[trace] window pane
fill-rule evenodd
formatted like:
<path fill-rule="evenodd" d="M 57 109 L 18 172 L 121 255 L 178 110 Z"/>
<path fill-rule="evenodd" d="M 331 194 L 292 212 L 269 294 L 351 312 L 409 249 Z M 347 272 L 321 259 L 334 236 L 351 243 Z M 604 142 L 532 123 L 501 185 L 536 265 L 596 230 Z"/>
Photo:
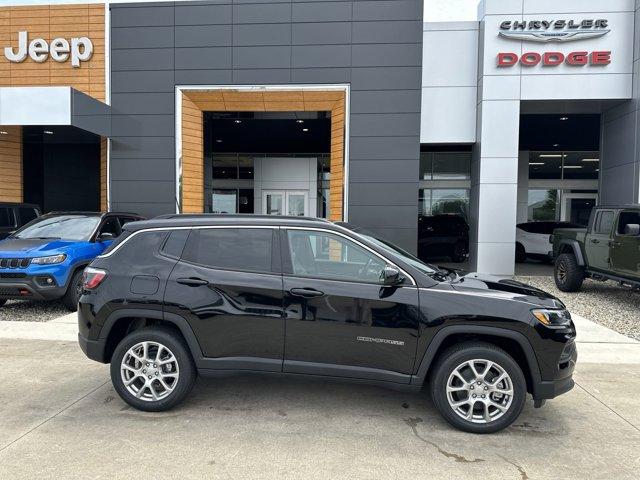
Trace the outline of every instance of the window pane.
<path fill-rule="evenodd" d="M 31 208 L 20 207 L 19 210 L 20 220 L 23 225 L 36 218 L 37 218 L 37 213 L 35 209 Z"/>
<path fill-rule="evenodd" d="M 419 179 L 424 180 L 431 180 L 432 176 L 433 152 L 420 152 L 420 175 Z"/>
<path fill-rule="evenodd" d="M 212 197 L 212 213 L 226 213 L 233 214 L 237 213 L 237 190 L 213 190 Z"/>
<path fill-rule="evenodd" d="M 322 232 L 308 231 L 296 231 L 288 230 L 288 235 L 293 271 L 295 275 L 338 280 L 372 283 L 381 283 L 381 274 L 386 264 L 380 258 L 356 244 L 337 235 Z"/>
<path fill-rule="evenodd" d="M 271 264 L 273 233 L 271 229 L 254 229 L 242 228 L 233 229 L 222 228 L 218 229 L 209 229 L 193 230 L 189 238 L 182 259 L 213 268 L 246 271 L 271 272 Z"/>
<path fill-rule="evenodd" d="M 559 199 L 558 190 L 528 190 L 528 221 L 557 221 L 559 218 Z"/>
<path fill-rule="evenodd" d="M 596 226 L 595 233 L 602 234 L 610 234 L 613 223 L 614 217 L 614 213 L 610 211 L 604 211 L 599 214 L 596 222 Z"/>
<path fill-rule="evenodd" d="M 433 189 L 431 196 L 432 197 L 431 210 L 431 215 L 448 214 L 456 214 L 460 215 L 466 219 L 468 217 L 469 195 L 469 191 L 465 189 Z"/>
<path fill-rule="evenodd" d="M 238 170 L 240 179 L 254 179 L 254 164 L 253 157 L 247 156 L 238 156 Z"/>
<path fill-rule="evenodd" d="M 592 179 L 597 180 L 599 175 L 599 152 L 570 152 L 572 153 L 565 153 L 563 169 L 563 179 Z"/>
<path fill-rule="evenodd" d="M 238 200 L 239 204 L 238 213 L 254 214 L 254 189 L 239 189 L 239 196 Z"/>
<path fill-rule="evenodd" d="M 618 234 L 623 235 L 628 234 L 627 229 L 626 230 L 627 225 L 636 224 L 640 224 L 640 213 L 632 211 L 625 211 L 620 213 L 619 218 L 617 232 Z"/>
<path fill-rule="evenodd" d="M 419 216 L 431 216 L 431 189 L 419 189 Z"/>
<path fill-rule="evenodd" d="M 180 258 L 187 239 L 189 235 L 190 230 L 185 229 L 183 230 L 175 230 L 170 233 L 167 238 L 162 248 L 162 253 L 171 257 Z"/>
<path fill-rule="evenodd" d="M 433 158 L 433 180 L 462 180 L 470 178 L 470 168 L 471 152 L 435 152 Z"/>
<path fill-rule="evenodd" d="M 0 227 L 11 227 L 15 226 L 15 222 L 12 208 L 4 207 L 0 209 Z"/>
<path fill-rule="evenodd" d="M 237 164 L 238 160 L 236 156 L 214 155 L 212 159 L 213 165 L 213 179 L 238 179 L 238 171 Z"/>
<path fill-rule="evenodd" d="M 561 179 L 562 169 L 562 153 L 558 152 L 530 152 L 529 161 L 529 179 Z"/>

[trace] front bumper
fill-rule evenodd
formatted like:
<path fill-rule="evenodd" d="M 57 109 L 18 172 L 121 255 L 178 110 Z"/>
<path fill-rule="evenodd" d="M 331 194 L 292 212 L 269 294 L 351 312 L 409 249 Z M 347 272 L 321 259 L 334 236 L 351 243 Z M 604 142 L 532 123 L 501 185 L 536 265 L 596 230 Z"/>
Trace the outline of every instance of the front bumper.
<path fill-rule="evenodd" d="M 33 275 L 23 274 L 16 274 L 12 272 L 12 277 L 6 279 L 0 272 L 0 299 L 24 299 L 45 301 L 60 298 L 65 294 L 66 289 L 64 285 L 60 286 L 53 277 L 46 274 Z M 52 280 L 51 284 L 47 284 L 47 278 Z"/>
<path fill-rule="evenodd" d="M 575 342 L 572 340 L 566 344 L 558 362 L 558 367 L 556 377 L 550 381 L 542 381 L 535 385 L 533 393 L 534 400 L 544 400 L 554 398 L 571 390 L 574 386 L 573 374 L 577 360 L 577 350 Z"/>

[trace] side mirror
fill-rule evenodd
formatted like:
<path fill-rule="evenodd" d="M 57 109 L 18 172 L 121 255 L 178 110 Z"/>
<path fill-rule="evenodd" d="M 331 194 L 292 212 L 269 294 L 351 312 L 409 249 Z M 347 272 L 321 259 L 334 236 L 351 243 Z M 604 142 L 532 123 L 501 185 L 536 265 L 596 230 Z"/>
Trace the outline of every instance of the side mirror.
<path fill-rule="evenodd" d="M 625 235 L 633 236 L 637 236 L 640 235 L 640 224 L 627 224 L 625 227 Z"/>
<path fill-rule="evenodd" d="M 99 242 L 110 241 L 115 239 L 115 235 L 112 233 L 108 232 L 104 232 L 104 233 L 99 234 L 96 240 Z"/>
<path fill-rule="evenodd" d="M 381 273 L 381 278 L 383 285 L 388 286 L 392 286 L 396 285 L 400 283 L 402 279 L 398 270 L 392 267 L 386 266 Z"/>

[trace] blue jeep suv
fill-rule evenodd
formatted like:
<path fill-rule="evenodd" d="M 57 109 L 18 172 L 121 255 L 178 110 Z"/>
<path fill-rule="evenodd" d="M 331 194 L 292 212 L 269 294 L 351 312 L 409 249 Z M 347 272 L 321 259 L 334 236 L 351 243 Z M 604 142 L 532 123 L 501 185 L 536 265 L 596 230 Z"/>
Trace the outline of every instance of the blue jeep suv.
<path fill-rule="evenodd" d="M 76 311 L 78 299 L 82 286 L 82 274 L 84 269 L 96 256 L 101 254 L 120 233 L 123 225 L 128 222 L 144 219 L 137 214 L 127 213 L 57 212 L 41 216 L 25 225 L 5 240 L 0 241 L 0 306 L 10 299 L 46 300 L 61 299 L 67 310 Z"/>

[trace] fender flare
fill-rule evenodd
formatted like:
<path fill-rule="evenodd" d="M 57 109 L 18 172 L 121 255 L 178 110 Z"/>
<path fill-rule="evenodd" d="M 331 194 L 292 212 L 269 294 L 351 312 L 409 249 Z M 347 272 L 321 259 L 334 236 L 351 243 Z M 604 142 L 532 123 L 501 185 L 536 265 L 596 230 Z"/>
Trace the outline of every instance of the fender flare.
<path fill-rule="evenodd" d="M 559 244 L 558 252 L 562 246 L 569 246 L 572 250 L 578 264 L 580 266 L 584 267 L 585 265 L 584 257 L 579 243 L 577 240 L 569 239 L 560 239 Z"/>
<path fill-rule="evenodd" d="M 106 341 L 113 327 L 117 321 L 123 318 L 145 318 L 165 321 L 175 326 L 182 334 L 186 342 L 196 366 L 200 365 L 203 358 L 202 350 L 190 325 L 186 319 L 178 314 L 163 312 L 160 310 L 132 308 L 123 308 L 114 311 L 108 315 L 101 329 L 99 339 L 106 348 Z"/>
<path fill-rule="evenodd" d="M 429 344 L 425 352 L 415 375 L 412 375 L 411 384 L 423 384 L 426 378 L 438 350 L 447 337 L 456 334 L 469 334 L 488 335 L 505 338 L 516 342 L 521 348 L 524 353 L 529 371 L 531 376 L 534 393 L 542 381 L 539 365 L 532 346 L 526 337 L 521 333 L 516 331 L 503 328 L 477 325 L 455 325 L 444 327 L 438 331 Z"/>

